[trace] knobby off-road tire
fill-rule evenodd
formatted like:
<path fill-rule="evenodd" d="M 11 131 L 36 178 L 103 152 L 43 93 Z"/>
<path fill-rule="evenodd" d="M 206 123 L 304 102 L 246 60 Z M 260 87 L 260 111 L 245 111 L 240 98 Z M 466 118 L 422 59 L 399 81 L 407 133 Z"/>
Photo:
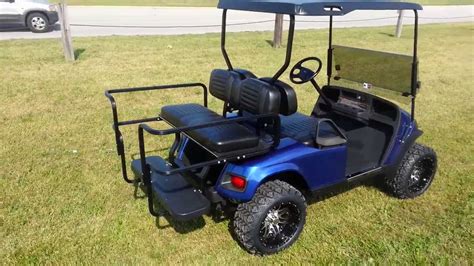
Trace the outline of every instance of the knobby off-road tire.
<path fill-rule="evenodd" d="M 403 199 L 415 198 L 427 191 L 433 181 L 437 168 L 437 156 L 433 149 L 420 144 L 415 143 L 404 156 L 395 176 L 386 178 L 386 186 L 389 193 L 398 198 Z"/>
<path fill-rule="evenodd" d="M 36 13 L 29 14 L 27 18 L 27 25 L 30 30 L 34 33 L 42 33 L 49 32 L 51 28 L 51 27 L 49 23 L 49 19 L 44 14 L 35 12 Z"/>
<path fill-rule="evenodd" d="M 239 204 L 235 213 L 233 224 L 234 235 L 240 243 L 249 253 L 257 255 L 267 255 L 275 253 L 289 247 L 297 240 L 305 224 L 306 212 L 306 202 L 304 197 L 301 192 L 287 183 L 277 180 L 268 182 L 260 186 L 253 198 L 250 202 Z"/>

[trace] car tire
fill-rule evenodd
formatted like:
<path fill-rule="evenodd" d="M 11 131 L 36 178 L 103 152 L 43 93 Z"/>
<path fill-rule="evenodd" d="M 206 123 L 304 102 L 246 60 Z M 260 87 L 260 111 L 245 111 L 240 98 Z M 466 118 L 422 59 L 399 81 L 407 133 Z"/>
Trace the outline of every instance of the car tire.
<path fill-rule="evenodd" d="M 251 201 L 239 204 L 235 213 L 233 223 L 233 232 L 238 241 L 249 253 L 257 255 L 268 255 L 276 253 L 291 246 L 298 238 L 304 227 L 306 216 L 306 202 L 302 193 L 292 186 L 285 182 L 278 180 L 274 180 L 266 183 L 260 186 Z"/>
<path fill-rule="evenodd" d="M 403 199 L 415 198 L 426 192 L 432 183 L 437 169 L 437 157 L 434 150 L 426 146 L 416 143 L 407 151 L 396 173 L 393 177 L 386 178 L 386 186 L 389 193 L 398 198 Z"/>
<path fill-rule="evenodd" d="M 28 15 L 27 20 L 27 25 L 30 30 L 35 33 L 42 33 L 49 32 L 51 28 L 50 23 L 49 25 L 49 20 L 46 15 L 36 12 Z"/>

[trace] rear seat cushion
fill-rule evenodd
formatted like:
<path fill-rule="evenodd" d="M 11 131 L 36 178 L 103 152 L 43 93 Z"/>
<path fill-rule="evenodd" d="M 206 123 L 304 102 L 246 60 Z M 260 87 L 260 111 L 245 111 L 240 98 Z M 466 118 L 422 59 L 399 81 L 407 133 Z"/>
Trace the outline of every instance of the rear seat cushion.
<path fill-rule="evenodd" d="M 179 105 L 174 105 L 164 106 L 161 111 L 161 118 L 162 118 L 174 126 L 178 127 L 187 126 L 186 120 L 198 119 L 199 121 L 206 122 L 213 121 L 217 115 L 216 113 L 199 104 L 181 104 Z M 225 70 L 216 69 L 211 72 L 210 83 L 209 89 L 211 94 L 217 98 L 226 102 L 230 103 L 234 106 L 238 106 L 239 96 L 238 89 L 239 91 L 241 77 L 238 73 Z"/>
<path fill-rule="evenodd" d="M 220 117 L 216 113 L 199 104 L 183 104 L 179 105 L 171 105 L 162 107 L 160 117 L 168 122 L 175 127 L 179 127 L 186 126 L 186 121 L 192 120 L 200 117 L 201 122 L 203 119 L 210 118 L 215 116 Z"/>
<path fill-rule="evenodd" d="M 239 124 L 228 124 L 218 126 L 200 129 L 187 132 L 189 136 L 202 145 L 214 152 L 223 153 L 240 149 L 249 149 L 258 145 L 259 139 L 255 132 Z M 198 104 L 187 104 L 185 105 L 167 106 L 162 108 L 162 118 L 176 127 L 181 127 L 198 125 L 215 121 L 226 121 L 223 117 Z"/>
<path fill-rule="evenodd" d="M 189 132 L 188 135 L 200 144 L 214 152 L 219 153 L 223 153 L 246 149 L 254 148 L 258 146 L 259 142 L 259 138 L 257 135 L 255 130 L 251 130 L 246 127 L 239 124 L 229 124 L 200 129 Z"/>

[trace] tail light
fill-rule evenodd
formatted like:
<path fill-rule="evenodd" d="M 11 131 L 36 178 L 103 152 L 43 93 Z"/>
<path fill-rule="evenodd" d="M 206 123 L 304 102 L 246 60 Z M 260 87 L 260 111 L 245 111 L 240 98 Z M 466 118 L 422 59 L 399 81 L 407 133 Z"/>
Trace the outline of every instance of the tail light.
<path fill-rule="evenodd" d="M 240 191 L 243 191 L 245 188 L 247 184 L 247 180 L 244 178 L 239 176 L 231 175 L 230 180 L 231 185 L 236 189 Z"/>

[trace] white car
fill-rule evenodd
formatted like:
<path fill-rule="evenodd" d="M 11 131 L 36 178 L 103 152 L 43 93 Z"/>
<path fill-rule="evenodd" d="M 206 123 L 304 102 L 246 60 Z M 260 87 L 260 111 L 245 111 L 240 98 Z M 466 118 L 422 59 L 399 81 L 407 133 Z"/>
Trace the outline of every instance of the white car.
<path fill-rule="evenodd" d="M 0 25 L 11 24 L 19 24 L 29 28 L 32 32 L 39 33 L 47 32 L 51 30 L 53 25 L 58 21 L 58 14 L 54 5 L 50 5 L 48 0 L 0 0 Z"/>

